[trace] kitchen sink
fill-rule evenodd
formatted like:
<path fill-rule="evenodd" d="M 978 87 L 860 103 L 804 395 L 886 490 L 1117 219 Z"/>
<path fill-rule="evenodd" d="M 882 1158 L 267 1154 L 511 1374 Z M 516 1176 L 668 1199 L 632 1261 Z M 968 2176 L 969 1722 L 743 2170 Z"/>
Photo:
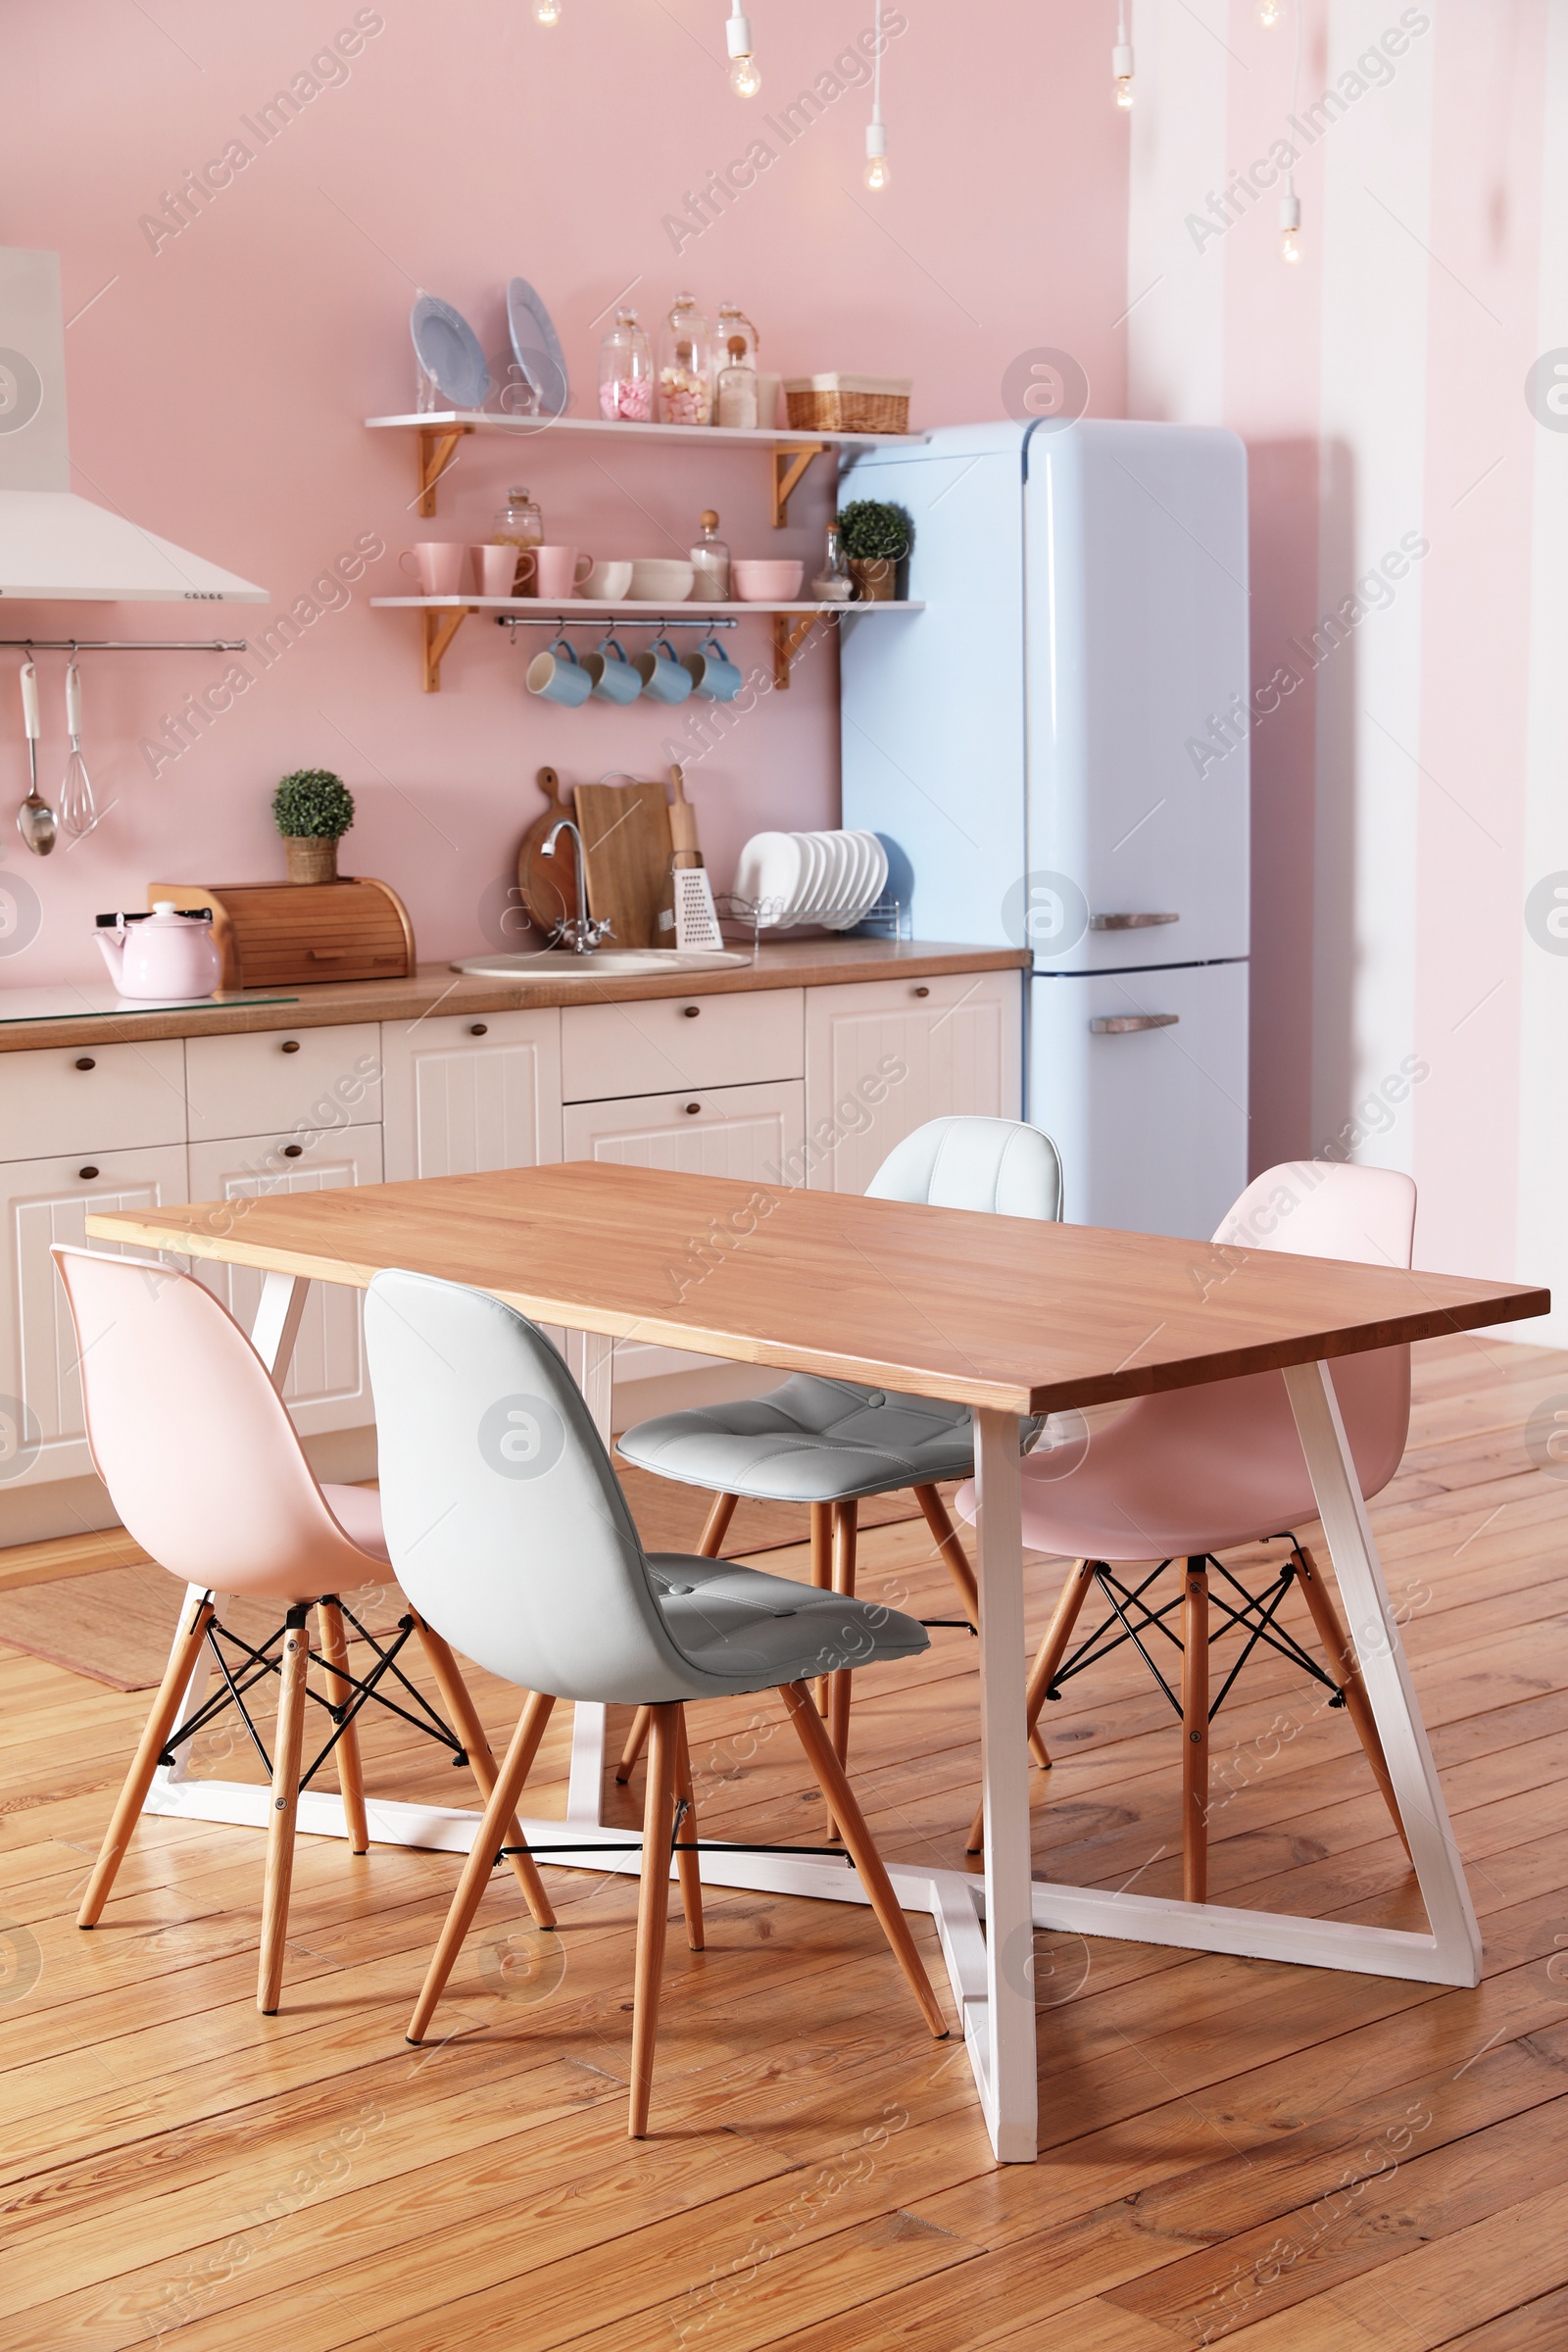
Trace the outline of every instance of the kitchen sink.
<path fill-rule="evenodd" d="M 553 983 L 563 980 L 585 982 L 635 975 L 685 974 L 745 965 L 752 959 L 743 952 L 600 949 L 584 956 L 561 949 L 530 953 L 499 953 L 455 962 L 451 968 L 462 974 L 494 979 L 544 979 Z"/>

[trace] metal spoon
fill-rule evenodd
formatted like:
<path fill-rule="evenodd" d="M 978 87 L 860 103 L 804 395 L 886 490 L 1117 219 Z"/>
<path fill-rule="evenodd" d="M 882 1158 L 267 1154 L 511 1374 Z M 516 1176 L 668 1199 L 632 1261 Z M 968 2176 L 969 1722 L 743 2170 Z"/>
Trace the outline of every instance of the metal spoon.
<path fill-rule="evenodd" d="M 39 710 L 36 670 L 30 659 L 22 666 L 21 681 L 29 759 L 30 790 L 18 812 L 18 828 L 26 847 L 36 855 L 47 856 L 54 847 L 57 831 L 55 814 L 39 795 L 37 789 L 37 744 L 40 732 Z"/>

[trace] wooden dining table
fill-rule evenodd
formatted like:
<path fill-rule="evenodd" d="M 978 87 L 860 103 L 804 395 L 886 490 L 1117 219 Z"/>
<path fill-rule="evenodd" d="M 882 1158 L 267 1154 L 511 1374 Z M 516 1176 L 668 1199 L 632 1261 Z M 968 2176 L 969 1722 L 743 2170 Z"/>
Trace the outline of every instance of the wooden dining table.
<path fill-rule="evenodd" d="M 311 1283 L 367 1287 L 378 1270 L 396 1266 L 481 1289 L 568 1335 L 568 1359 L 608 1443 L 613 1342 L 633 1340 L 968 1404 L 974 1423 L 985 1873 L 893 1864 L 900 1901 L 933 1917 L 994 2150 L 1004 2162 L 1035 2159 L 1038 2122 L 1033 1958 L 1036 1930 L 1068 1931 L 1452 1984 L 1479 1981 L 1480 1936 L 1335 1396 L 1331 1367 L 1338 1357 L 1546 1313 L 1550 1296 L 1539 1287 L 1275 1253 L 637 1167 L 582 1163 L 88 1215 L 94 1240 L 261 1269 L 265 1278 L 252 1339 L 281 1388 Z M 1430 1926 L 1423 1934 L 1034 1880 L 1031 1869 L 1020 1490 L 1020 1420 L 1275 1369 L 1285 1380 Z M 702 1875 L 712 1883 L 840 1901 L 865 1899 L 841 1863 L 825 1857 L 705 1850 Z M 566 1816 L 585 1847 L 624 1845 L 627 1833 L 601 1820 L 606 1710 L 577 1705 Z M 191 1777 L 176 1763 L 156 1776 L 148 1809 L 261 1825 L 266 1788 Z M 378 1839 L 466 1851 L 479 1816 L 455 1807 L 383 1802 L 370 1808 Z M 314 1789 L 301 1801 L 300 1829 L 344 1836 L 341 1799 Z M 530 1840 L 560 1837 L 558 1821 L 524 1823 Z M 607 1853 L 599 1866 L 637 1870 L 638 1857 Z"/>

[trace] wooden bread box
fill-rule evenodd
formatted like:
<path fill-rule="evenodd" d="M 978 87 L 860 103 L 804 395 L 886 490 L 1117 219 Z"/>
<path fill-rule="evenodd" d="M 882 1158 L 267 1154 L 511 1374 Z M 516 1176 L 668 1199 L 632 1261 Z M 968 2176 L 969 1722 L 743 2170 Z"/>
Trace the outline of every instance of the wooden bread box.
<path fill-rule="evenodd" d="M 416 946 L 409 914 L 395 892 L 384 882 L 368 878 L 343 878 L 336 881 L 304 885 L 289 883 L 207 886 L 150 884 L 147 902 L 169 901 L 180 908 L 210 908 L 221 964 L 220 988 L 227 991 L 353 980 L 408 978 L 416 971 Z"/>

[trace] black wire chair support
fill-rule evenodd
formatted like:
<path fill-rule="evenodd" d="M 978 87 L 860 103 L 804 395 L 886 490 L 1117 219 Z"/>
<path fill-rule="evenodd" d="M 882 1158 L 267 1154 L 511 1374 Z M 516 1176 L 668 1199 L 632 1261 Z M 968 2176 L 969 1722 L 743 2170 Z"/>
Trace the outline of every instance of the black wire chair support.
<path fill-rule="evenodd" d="M 1288 1532 L 1276 1540 L 1290 1543 L 1291 1553 L 1268 1586 L 1255 1595 L 1212 1554 L 1201 1555 L 1201 1566 L 1224 1581 L 1239 1599 L 1239 1607 L 1210 1587 L 1209 1607 L 1224 1619 L 1208 1633 L 1209 1647 L 1234 1630 L 1244 1630 L 1249 1636 L 1208 1709 L 1208 1720 L 1212 1722 L 1250 1655 L 1261 1642 L 1331 1692 L 1329 1706 L 1344 1707 L 1345 1690 L 1278 1620 L 1279 1608 L 1296 1579 L 1301 1552 L 1296 1537 Z M 1045 1695 L 1050 1701 L 1061 1697 L 1061 1686 L 1074 1676 L 1101 1662 L 1131 1640 L 1178 1718 L 1183 1714 L 1182 1701 L 1144 1640 L 1145 1634 L 1157 1633 L 1180 1654 L 1183 1642 L 1166 1621 L 1182 1607 L 1182 1592 L 1153 1608 L 1143 1597 L 1174 1561 L 1163 1559 L 1135 1588 L 1122 1583 L 1104 1561 L 1094 1563 L 1095 1580 L 1111 1613 L 1061 1664 Z"/>
<path fill-rule="evenodd" d="M 356 1635 L 374 1652 L 375 1662 L 367 1677 L 355 1674 L 346 1660 L 334 1661 L 318 1648 L 309 1648 L 309 1660 L 349 1688 L 349 1698 L 335 1704 L 307 1684 L 307 1696 L 335 1726 L 322 1748 L 299 1778 L 304 1789 L 326 1761 L 348 1728 L 371 1701 L 452 1751 L 454 1766 L 466 1763 L 468 1752 L 397 1663 L 416 1626 L 412 1613 L 401 1617 L 390 1644 L 368 1630 L 337 1595 L 320 1596 L 336 1604 Z M 171 1737 L 159 1758 L 161 1765 L 173 1765 L 178 1747 L 209 1728 L 229 1705 L 237 1707 L 247 1734 L 270 1780 L 274 1770 L 246 1700 L 250 1692 L 270 1676 L 281 1675 L 281 1643 L 287 1620 L 257 1648 L 215 1618 L 208 1627 L 208 1640 L 221 1685 Z M 419 1712 L 412 1712 L 379 1687 L 389 1675 L 410 1697 Z M 233 1668 L 220 1645 L 226 1642 L 238 1655 Z"/>

